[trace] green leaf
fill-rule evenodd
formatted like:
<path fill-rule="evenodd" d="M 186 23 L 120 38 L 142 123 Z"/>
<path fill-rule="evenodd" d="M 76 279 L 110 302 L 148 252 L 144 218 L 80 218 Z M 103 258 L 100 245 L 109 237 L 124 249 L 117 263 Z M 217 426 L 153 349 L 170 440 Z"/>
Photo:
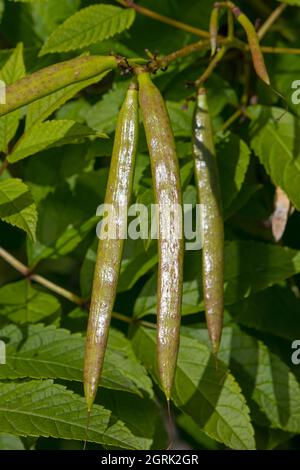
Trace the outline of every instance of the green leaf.
<path fill-rule="evenodd" d="M 67 390 L 64 386 L 53 384 L 52 380 L 33 381 L 17 384 L 13 383 L 1 384 L 0 393 L 0 409 L 1 431 L 21 436 L 44 437 L 49 437 L 78 440 L 85 440 L 86 436 L 87 414 L 85 399 Z M 127 449 L 141 449 L 146 440 L 132 434 L 123 422 L 113 417 L 110 411 L 99 405 L 94 405 L 90 418 L 87 436 L 88 441 L 104 445 Z"/>
<path fill-rule="evenodd" d="M 14 148 L 12 152 L 8 157 L 9 163 L 14 163 L 18 161 L 48 148 L 60 146 L 94 135 L 94 131 L 87 127 L 70 120 L 55 120 L 51 121 L 47 121 L 42 123 L 39 122 L 28 130 L 20 139 Z"/>
<path fill-rule="evenodd" d="M 23 230 L 30 236 L 32 240 L 35 240 L 35 236 L 37 220 L 37 214 L 36 207 L 28 187 L 18 178 L 9 178 L 0 181 L 0 218 L 6 222 Z"/>
<path fill-rule="evenodd" d="M 86 123 L 86 117 L 92 105 L 84 98 L 82 97 L 75 100 L 70 101 L 65 104 L 57 111 L 56 116 L 57 119 L 70 119 L 76 121 L 80 123 Z"/>
<path fill-rule="evenodd" d="M 0 367 L 0 379 L 39 378 L 51 378 L 82 382 L 83 373 L 84 345 L 85 341 L 81 334 L 71 334 L 68 330 L 55 328 L 54 326 L 30 325 L 25 329 L 15 325 L 7 325 L 0 330 L 0 337 L 6 342 L 6 364 Z M 130 342 L 118 330 L 110 329 L 108 346 L 105 357 L 105 362 L 100 385 L 105 388 L 125 391 L 142 396 L 142 391 L 151 397 L 153 393 L 151 383 L 144 369 L 135 358 Z"/>
<path fill-rule="evenodd" d="M 175 405 L 191 417 L 207 435 L 233 449 L 254 449 L 255 445 L 253 437 L 254 432 L 250 422 L 249 411 L 244 398 L 238 385 L 232 376 L 222 363 L 218 363 L 218 367 L 216 370 L 216 363 L 207 347 L 190 338 L 181 337 L 177 368 L 173 392 L 171 398 Z M 137 355 L 145 365 L 153 377 L 158 382 L 156 354 L 156 335 L 154 331 L 143 328 L 137 328 L 133 338 L 133 346 Z"/>
<path fill-rule="evenodd" d="M 20 324 L 31 323 L 36 323 L 48 317 L 56 317 L 60 312 L 60 305 L 57 299 L 51 295 L 35 289 L 28 280 L 22 280 L 20 281 L 8 284 L 0 288 L 0 300 L 1 312 L 0 316 L 6 318 L 12 322 Z"/>
<path fill-rule="evenodd" d="M 86 156 L 91 143 L 88 140 L 81 143 L 75 143 L 56 148 L 47 149 L 40 154 L 40 158 L 31 158 L 27 160 L 24 173 L 24 177 L 25 181 L 29 186 L 35 200 L 40 205 L 39 221 L 44 209 L 41 206 L 42 202 L 45 198 L 50 197 L 50 193 L 55 192 L 57 188 L 67 184 L 73 188 L 78 184 L 77 177 L 79 181 L 84 178 L 91 178 L 95 175 L 95 180 L 99 172 L 91 172 L 91 165 Z M 99 199 L 99 196 L 91 201 L 92 211 L 91 215 L 95 213 L 95 208 Z M 89 215 L 89 210 L 84 213 L 84 221 Z M 68 223 L 74 223 L 74 217 Z M 97 182 L 101 184 L 100 177 Z"/>
<path fill-rule="evenodd" d="M 42 244 L 38 242 L 33 245 L 35 246 L 28 246 L 28 250 L 30 255 L 30 265 L 36 264 L 43 259 L 47 258 L 51 258 L 56 259 L 69 253 L 73 251 L 85 237 L 96 225 L 99 220 L 99 216 L 95 216 L 82 223 L 82 222 L 75 225 L 71 225 L 64 231 L 62 235 L 58 237 L 53 246 L 47 246 Z"/>
<path fill-rule="evenodd" d="M 56 52 L 63 52 L 82 48 L 113 36 L 129 28 L 135 19 L 135 12 L 131 9 L 122 9 L 115 6 L 102 4 L 90 6 L 79 11 L 69 18 L 53 32 L 44 45 L 39 55 Z"/>
<path fill-rule="evenodd" d="M 300 252 L 288 248 L 251 241 L 232 241 L 225 243 L 225 268 L 224 272 L 225 290 L 225 305 L 231 305 L 242 299 L 282 281 L 300 272 Z M 183 315 L 195 313 L 204 309 L 202 287 L 201 258 L 200 254 L 196 252 L 186 252 L 185 259 L 182 311 Z M 156 276 L 154 275 L 147 281 L 139 295 L 134 306 L 134 315 L 139 318 L 149 314 L 156 314 Z"/>
<path fill-rule="evenodd" d="M 241 188 L 241 189 L 227 209 L 226 209 L 224 218 L 227 219 L 243 208 L 256 193 L 258 191 L 264 186 L 260 184 L 251 184 L 244 182 L 244 183 Z"/>
<path fill-rule="evenodd" d="M 250 159 L 250 150 L 246 143 L 237 136 L 228 132 L 225 134 L 219 134 L 218 137 L 216 149 L 218 158 L 218 162 L 223 206 L 225 213 L 241 189 L 242 185 L 243 184 Z"/>
<path fill-rule="evenodd" d="M 225 80 L 221 76 L 214 73 L 212 74 L 208 83 L 208 87 L 207 91 L 208 95 L 208 103 L 210 112 L 213 122 L 220 115 L 224 108 L 228 105 L 235 107 L 239 106 L 239 100 L 236 91 L 233 87 L 233 82 L 229 82 Z M 205 68 L 204 66 L 203 71 L 204 73 Z"/>
<path fill-rule="evenodd" d="M 280 186 L 286 193 L 296 208 L 300 210 L 300 194 L 299 190 L 300 180 L 300 158 L 299 143 L 300 139 L 298 130 L 299 124 L 299 119 L 282 109 L 276 108 L 260 107 L 248 108 L 253 118 L 250 128 L 251 140 L 251 146 L 265 168 L 267 172 L 276 186 Z"/>
<path fill-rule="evenodd" d="M 30 245 L 29 250 L 30 266 L 42 256 L 52 256 L 56 258 L 60 252 L 65 254 L 77 246 L 93 228 L 96 221 L 95 213 L 97 207 L 104 199 L 106 187 L 107 168 L 88 172 L 83 171 L 82 166 L 83 157 L 85 150 L 79 145 L 79 153 L 75 147 L 66 147 L 65 153 L 60 151 L 49 150 L 46 155 L 50 157 L 46 166 L 36 166 L 36 172 L 40 167 L 40 183 L 45 185 L 45 178 L 43 174 L 51 160 L 51 155 L 58 166 L 52 174 L 53 169 L 50 165 L 49 172 L 51 176 L 49 184 L 53 185 L 52 178 L 57 173 L 57 186 L 39 203 L 39 216 L 37 232 L 37 243 Z M 75 156 L 80 158 L 77 162 L 72 158 L 65 161 L 68 152 L 69 157 Z M 41 159 L 32 159 L 43 162 L 46 153 L 43 153 Z M 75 176 L 70 177 L 75 170 Z M 36 175 L 38 183 L 38 172 Z"/>
<path fill-rule="evenodd" d="M 29 5 L 21 4 L 13 4 L 10 0 L 6 0 L 5 5 L 5 11 L 4 20 L 1 26 L 1 29 L 5 35 L 10 44 L 14 44 L 22 40 L 27 47 L 34 47 L 36 48 L 40 45 L 41 41 L 38 37 L 34 29 L 31 13 L 31 9 Z"/>
<path fill-rule="evenodd" d="M 99 132 L 111 133 L 115 128 L 117 120 L 119 110 L 123 102 L 129 83 L 128 79 L 125 81 L 119 82 L 113 85 L 112 89 L 107 93 L 103 97 L 98 103 L 91 107 L 86 116 L 86 121 L 89 127 L 94 129 Z"/>
<path fill-rule="evenodd" d="M 257 340 L 234 327 L 234 328 L 223 328 L 221 347 L 218 356 L 230 369 L 239 383 L 248 401 L 253 400 L 268 419 L 272 426 L 290 432 L 300 433 L 300 386 L 295 377 L 286 365 L 276 355 L 271 353 L 263 342 Z M 183 328 L 183 333 L 209 346 L 207 331 L 202 329 Z"/>
<path fill-rule="evenodd" d="M 124 248 L 124 253 L 120 271 L 120 276 L 118 286 L 118 292 L 125 291 L 131 289 L 138 280 L 156 265 L 158 260 L 156 244 L 151 244 L 146 251 L 142 240 L 133 240 L 127 239 Z"/>
<path fill-rule="evenodd" d="M 164 433 L 165 428 L 164 417 L 160 412 L 160 407 L 158 403 L 145 397 L 139 397 L 139 396 L 127 393 L 121 393 L 111 390 L 102 389 L 99 395 L 99 403 L 107 409 L 111 410 L 113 414 L 126 424 L 127 428 L 136 436 L 144 437 L 145 441 L 145 448 L 148 448 L 150 439 L 152 439 L 158 426 L 160 427 L 160 432 Z M 167 436 L 162 436 L 163 447 L 154 447 L 155 448 L 166 448 L 168 444 L 167 440 Z M 151 448 L 155 445 L 153 443 Z"/>
<path fill-rule="evenodd" d="M 25 450 L 24 446 L 20 438 L 14 435 L 1 433 L 0 436 L 0 450 Z"/>
<path fill-rule="evenodd" d="M 40 38 L 44 40 L 64 21 L 70 16 L 76 12 L 80 6 L 81 0 L 71 0 L 73 1 L 65 0 L 52 0 L 48 1 L 42 0 L 24 0 L 31 3 L 30 11 L 34 24 L 34 28 Z"/>
<path fill-rule="evenodd" d="M 234 317 L 235 321 L 247 327 L 275 335 L 282 338 L 292 341 L 296 338 L 300 337 L 300 326 L 299 321 L 300 301 L 289 287 L 274 286 L 264 291 L 253 295 L 243 301 L 234 304 L 228 307 L 229 312 Z"/>
<path fill-rule="evenodd" d="M 5 85 L 10 85 L 14 83 L 18 80 L 24 77 L 25 73 L 25 68 L 23 56 L 23 44 L 19 43 L 1 70 L 0 74 L 0 78 L 7 84 Z"/>
<path fill-rule="evenodd" d="M 62 89 L 30 104 L 28 108 L 26 120 L 26 127 L 25 131 L 28 131 L 32 126 L 38 122 L 43 121 L 53 114 L 53 113 L 65 103 L 72 98 L 83 89 L 101 80 L 108 72 L 103 73 L 103 74 L 67 87 Z"/>
<path fill-rule="evenodd" d="M 23 44 L 20 42 L 0 72 L 0 80 L 4 81 L 5 85 L 10 85 L 17 81 L 25 76 L 25 67 L 23 57 Z M 16 132 L 19 124 L 20 116 L 20 110 L 10 113 L 7 115 L 0 118 L 0 151 L 7 153 L 9 144 Z"/>
<path fill-rule="evenodd" d="M 276 448 L 280 449 L 279 445 L 285 444 L 289 440 L 293 438 L 295 435 L 278 429 L 274 429 L 265 427 L 260 427 L 256 426 L 256 436 L 255 434 L 257 445 L 257 450 L 277 450 Z"/>
<path fill-rule="evenodd" d="M 179 103 L 168 101 L 166 103 L 172 126 L 175 137 L 191 137 L 192 120 L 194 105 L 190 101 L 187 106 L 185 102 Z"/>
<path fill-rule="evenodd" d="M 292 85 L 297 84 L 297 79 L 299 79 L 300 63 L 300 55 L 280 54 L 272 64 L 271 72 L 273 81 L 273 86 L 286 98 L 289 111 L 299 117 L 300 115 L 299 104 L 297 99 L 299 96 L 299 86 L 295 90 Z M 284 20 L 284 24 L 281 29 L 281 34 L 285 34 L 288 39 L 289 36 L 289 41 L 292 42 L 296 41 L 297 35 L 297 26 L 291 22 Z"/>
<path fill-rule="evenodd" d="M 225 299 L 226 305 L 234 303 L 238 300 L 247 297 L 251 294 L 265 289 L 274 284 L 279 283 L 295 274 L 300 272 L 300 251 L 289 249 L 291 248 L 277 246 L 258 242 L 248 241 L 230 242 L 225 244 Z"/>
<path fill-rule="evenodd" d="M 195 104 L 191 101 L 185 102 L 187 101 L 177 102 L 168 100 L 166 103 L 172 125 L 173 130 L 175 137 L 182 137 L 190 139 L 191 135 L 192 123 Z M 214 78 L 215 86 L 211 92 L 209 89 L 209 99 L 210 113 L 213 118 L 220 113 L 225 105 L 229 103 L 234 106 L 238 105 L 237 98 L 233 89 L 224 81 L 218 78 Z"/>
<path fill-rule="evenodd" d="M 180 428 L 184 430 L 187 433 L 198 443 L 206 450 L 218 450 L 219 446 L 217 442 L 208 437 L 193 420 L 190 416 L 185 414 L 181 414 L 176 421 Z"/>

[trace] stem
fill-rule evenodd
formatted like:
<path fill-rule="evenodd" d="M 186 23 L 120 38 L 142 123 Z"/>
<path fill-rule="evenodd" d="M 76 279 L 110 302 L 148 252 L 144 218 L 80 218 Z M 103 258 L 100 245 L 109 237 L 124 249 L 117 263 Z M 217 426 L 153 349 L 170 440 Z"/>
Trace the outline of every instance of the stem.
<path fill-rule="evenodd" d="M 228 129 L 240 116 L 245 115 L 245 110 L 249 99 L 250 83 L 250 64 L 247 58 L 246 54 L 245 53 L 244 62 L 244 78 L 245 76 L 244 91 L 241 100 L 241 107 L 236 110 L 225 122 L 221 127 L 221 131 L 224 131 Z"/>
<path fill-rule="evenodd" d="M 199 79 L 195 81 L 195 86 L 198 88 L 202 86 L 210 76 L 219 63 L 221 61 L 227 50 L 227 46 L 223 46 L 213 58 L 204 72 Z"/>
<path fill-rule="evenodd" d="M 273 47 L 267 46 L 261 46 L 260 48 L 261 52 L 267 53 L 290 54 L 300 54 L 300 49 L 298 48 Z M 284 9 L 282 6 L 279 6 L 270 16 L 262 26 L 261 29 L 263 28 L 262 33 L 265 34 L 264 29 L 266 28 L 265 24 L 271 22 L 270 23 L 270 27 L 278 17 Z M 221 7 L 229 9 L 234 12 L 235 6 L 232 2 L 228 1 L 229 2 L 218 2 L 214 5 L 219 7 Z M 278 10 L 279 8 L 279 14 L 277 11 L 276 15 L 275 20 L 272 17 L 274 13 L 275 16 L 275 11 Z M 249 46 L 246 46 L 245 50 L 249 50 Z M 245 44 L 241 41 L 238 42 L 240 43 Z M 268 24 L 267 25 L 267 29 L 269 28 Z M 287 6 L 286 4 L 285 7 Z"/>
<path fill-rule="evenodd" d="M 288 5 L 283 3 L 278 6 L 270 15 L 260 28 L 257 33 L 259 39 L 261 40 L 265 35 L 271 27 L 281 15 L 287 7 L 287 6 Z"/>
<path fill-rule="evenodd" d="M 113 312 L 112 315 L 114 318 L 126 323 L 131 324 L 132 324 L 132 319 L 131 317 L 127 317 L 126 315 L 121 314 L 117 312 Z"/>
<path fill-rule="evenodd" d="M 117 0 L 120 4 L 128 8 L 133 8 L 137 12 L 143 15 L 163 23 L 167 24 L 183 31 L 185 31 L 200 37 L 209 38 L 209 32 L 203 30 L 181 22 L 160 14 L 149 9 L 136 4 L 130 0 Z"/>
<path fill-rule="evenodd" d="M 228 118 L 222 126 L 221 129 L 221 131 L 224 131 L 230 127 L 243 113 L 242 109 L 239 109 L 235 111 L 233 115 Z"/>
<path fill-rule="evenodd" d="M 151 10 L 136 4 L 131 0 L 115 0 L 120 4 L 128 8 L 132 8 L 139 13 L 166 24 L 173 26 L 178 29 L 188 32 L 200 37 L 205 38 L 210 38 L 210 32 L 206 31 L 181 22 L 168 17 L 157 13 Z M 236 46 L 240 48 L 245 48 L 246 44 L 242 41 L 236 38 L 234 40 Z M 218 41 L 228 39 L 222 36 L 218 36 Z"/>
<path fill-rule="evenodd" d="M 0 257 L 4 260 L 25 277 L 45 287 L 51 291 L 65 298 L 71 302 L 82 307 L 88 304 L 84 299 L 73 293 L 61 287 L 49 280 L 40 275 L 32 273 L 31 272 L 30 268 L 18 260 L 12 255 L 4 249 L 5 248 L 0 247 Z M 134 322 L 134 318 L 128 317 L 124 315 L 117 312 L 113 312 L 112 317 L 126 323 L 131 324 Z M 155 324 L 145 321 L 141 320 L 136 322 L 146 327 L 152 328 L 156 328 Z"/>
<path fill-rule="evenodd" d="M 59 286 L 51 281 L 37 274 L 32 273 L 29 267 L 25 265 L 4 249 L 5 248 L 0 247 L 0 255 L 4 260 L 18 271 L 25 277 L 31 280 L 36 282 L 41 285 L 63 297 L 76 304 L 82 306 L 86 304 L 85 300 L 76 295 L 69 291 Z"/>
<path fill-rule="evenodd" d="M 153 329 L 156 329 L 156 324 L 146 321 L 140 320 L 139 320 L 136 322 L 143 326 Z"/>
<path fill-rule="evenodd" d="M 220 8 L 225 8 L 233 10 L 237 7 L 236 6 L 233 2 L 229 1 L 224 1 L 222 2 L 217 2 L 215 3 L 215 7 Z"/>
<path fill-rule="evenodd" d="M 0 257 L 1 257 L 9 264 L 18 271 L 24 276 L 28 276 L 29 270 L 29 268 L 14 257 L 8 252 L 1 247 L 0 248 Z"/>
<path fill-rule="evenodd" d="M 191 53 L 203 50 L 209 50 L 210 46 L 210 41 L 208 40 L 203 40 L 188 45 L 176 51 L 165 56 L 158 60 L 159 63 L 162 68 L 167 66 L 168 65 L 172 62 L 178 60 L 176 59 L 181 58 L 191 54 Z"/>
<path fill-rule="evenodd" d="M 246 34 L 250 51 L 252 56 L 253 65 L 257 75 L 266 85 L 270 86 L 270 78 L 267 71 L 263 55 L 261 51 L 258 37 L 254 26 L 247 16 L 231 1 L 216 3 L 215 6 L 223 7 L 231 10 L 235 18 L 240 24 L 243 28 Z"/>
<path fill-rule="evenodd" d="M 119 57 L 83 56 L 50 66 L 40 70 L 26 77 L 7 87 L 7 104 L 3 105 L 0 104 L 0 117 L 22 107 L 63 88 L 69 85 L 83 81 L 93 77 L 101 76 L 101 74 L 118 67 L 129 68 L 137 64 L 148 65 L 150 71 L 156 71 L 158 67 L 157 63 L 163 67 L 183 56 L 184 57 L 198 50 L 210 50 L 210 45 L 209 40 L 196 42 L 157 60 L 153 60 L 150 64 L 144 59 L 139 58 L 126 60 L 125 58 Z M 226 45 L 227 49 L 234 48 L 248 52 L 250 46 L 236 38 L 230 38 L 218 36 L 218 42 L 221 46 Z M 260 48 L 263 53 L 300 55 L 300 49 L 264 46 Z M 4 163 L 0 168 L 0 175 L 5 170 L 7 163 Z M 207 38 L 210 33 L 206 33 Z M 122 3 L 126 0 L 120 0 Z"/>
<path fill-rule="evenodd" d="M 85 300 L 81 298 L 75 294 L 61 287 L 49 280 L 37 274 L 31 274 L 27 277 L 31 280 L 34 281 L 59 295 L 80 306 L 82 306 L 86 304 Z"/>
<path fill-rule="evenodd" d="M 265 53 L 280 54 L 293 54 L 297 55 L 300 54 L 300 48 L 291 48 L 279 47 L 265 46 L 261 46 L 261 51 Z"/>
<path fill-rule="evenodd" d="M 174 52 L 160 58 L 155 61 L 158 62 L 159 67 L 163 68 L 167 66 L 172 62 L 177 60 L 178 58 L 182 58 L 195 52 L 203 50 L 204 51 L 210 49 L 210 40 L 204 40 L 198 41 L 190 44 Z M 241 45 L 237 42 L 236 38 L 231 39 L 223 38 L 218 41 L 221 45 L 225 45 L 227 50 L 234 47 L 241 48 Z M 244 46 L 243 49 L 247 49 Z M 157 64 L 156 67 L 157 69 Z"/>
<path fill-rule="evenodd" d="M 232 11 L 228 9 L 227 15 L 228 27 L 228 38 L 231 40 L 233 40 L 234 36 L 234 19 Z"/>

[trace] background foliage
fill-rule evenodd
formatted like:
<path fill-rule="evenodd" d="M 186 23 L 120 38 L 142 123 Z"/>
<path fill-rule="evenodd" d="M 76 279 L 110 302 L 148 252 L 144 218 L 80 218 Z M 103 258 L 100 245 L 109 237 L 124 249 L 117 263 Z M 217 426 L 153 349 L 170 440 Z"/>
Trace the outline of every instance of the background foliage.
<path fill-rule="evenodd" d="M 293 80 L 300 79 L 300 55 L 270 54 L 265 57 L 273 86 L 285 96 L 290 109 L 286 114 L 283 100 L 256 78 L 250 66 L 247 96 L 248 111 L 224 130 L 224 124 L 237 109 L 245 91 L 245 70 L 241 53 L 236 50 L 230 52 L 208 81 L 209 100 L 216 137 L 225 219 L 225 327 L 217 368 L 211 355 L 204 319 L 201 285 L 201 252 L 186 252 L 181 345 L 172 405 L 177 445 L 198 449 L 251 449 L 298 448 L 300 432 L 300 368 L 291 362 L 292 341 L 300 337 L 300 217 L 296 210 L 290 218 L 282 242 L 275 245 L 270 228 L 275 186 L 279 185 L 288 195 L 294 207 L 300 211 L 300 150 L 299 146 L 300 106 L 291 101 Z M 23 276 L 4 261 L 0 261 L 0 337 L 7 345 L 7 364 L 0 366 L 0 449 L 82 448 L 86 424 L 86 410 L 82 387 L 83 344 L 95 257 L 96 207 L 103 202 L 116 120 L 128 83 L 128 77 L 115 73 L 70 86 L 0 119 L 0 151 L 10 164 L 1 166 L 0 189 L 0 245 L 41 276 L 77 295 L 69 298 Z M 100 392 L 90 421 L 89 448 L 164 449 L 168 444 L 166 406 L 158 385 L 155 356 L 156 256 L 155 242 L 145 247 L 140 241 L 127 241 Z M 9 84 L 43 67 L 86 52 L 97 54 L 119 53 L 128 57 L 145 56 L 145 49 L 164 55 L 196 40 L 193 35 L 122 8 L 113 1 L 63 0 L 0 0 L 0 78 Z M 158 73 L 155 80 L 167 101 L 177 144 L 185 202 L 196 203 L 191 147 L 191 124 L 193 103 L 185 100 L 192 94 L 185 82 L 197 79 L 209 62 L 209 52 L 198 52 L 171 64 L 167 71 Z M 207 31 L 213 0 L 142 0 L 141 5 Z M 285 0 L 290 5 L 264 38 L 263 45 L 299 48 L 300 6 L 299 0 Z M 134 200 L 151 204 L 152 196 L 150 168 L 143 132 L 140 139 L 134 187 Z M 264 1 L 237 2 L 253 20 L 264 21 L 279 3 L 274 0 Z M 237 27 L 237 34 L 245 40 L 242 30 Z"/>

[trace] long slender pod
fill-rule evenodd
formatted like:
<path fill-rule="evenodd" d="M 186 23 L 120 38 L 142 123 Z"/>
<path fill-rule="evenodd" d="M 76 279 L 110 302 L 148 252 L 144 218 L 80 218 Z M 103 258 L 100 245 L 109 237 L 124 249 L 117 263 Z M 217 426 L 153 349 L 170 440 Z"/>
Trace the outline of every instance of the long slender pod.
<path fill-rule="evenodd" d="M 82 56 L 44 68 L 26 77 L 7 87 L 6 92 L 6 104 L 0 104 L 0 117 L 21 107 L 61 89 L 69 85 L 91 78 L 111 69 L 115 69 L 118 64 L 118 60 L 112 56 Z"/>
<path fill-rule="evenodd" d="M 155 200 L 158 210 L 158 257 L 159 255 L 157 298 L 157 348 L 158 366 L 161 384 L 167 399 L 169 401 L 174 380 L 179 344 L 183 277 L 183 258 L 184 244 L 182 230 L 182 201 L 179 169 L 173 135 L 167 110 L 163 99 L 158 89 L 152 82 L 148 73 L 142 73 L 138 75 L 139 89 L 139 99 L 150 157 L 154 186 Z"/>
<path fill-rule="evenodd" d="M 235 5 L 231 4 L 231 8 L 237 20 L 241 25 L 244 29 L 246 33 L 251 54 L 254 68 L 257 74 L 265 84 L 270 85 L 270 79 L 266 67 L 263 55 L 260 47 L 259 40 L 257 33 L 254 26 L 247 16 Z"/>
<path fill-rule="evenodd" d="M 214 353 L 218 352 L 222 332 L 223 312 L 223 281 L 224 259 L 224 234 L 218 171 L 211 122 L 208 107 L 205 88 L 200 88 L 198 91 L 193 126 L 193 147 L 195 175 L 198 197 L 201 207 L 202 244 L 203 248 L 202 264 L 203 280 L 203 288 L 207 325 L 212 347 Z"/>
<path fill-rule="evenodd" d="M 115 299 L 121 261 L 122 257 L 127 217 L 127 210 L 130 203 L 138 138 L 139 119 L 138 114 L 138 97 L 137 84 L 133 82 L 130 86 L 119 114 L 106 193 L 104 210 L 108 212 L 108 226 L 101 226 L 94 276 L 86 343 L 84 367 L 84 389 L 89 412 L 95 399 L 102 370 L 107 342 L 110 322 Z"/>

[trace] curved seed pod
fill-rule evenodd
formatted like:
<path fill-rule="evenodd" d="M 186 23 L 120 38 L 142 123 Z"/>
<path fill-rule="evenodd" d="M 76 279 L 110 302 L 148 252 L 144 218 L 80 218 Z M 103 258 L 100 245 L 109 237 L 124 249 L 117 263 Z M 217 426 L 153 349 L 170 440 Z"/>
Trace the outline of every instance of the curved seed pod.
<path fill-rule="evenodd" d="M 207 325 L 212 347 L 214 353 L 218 352 L 222 332 L 223 310 L 223 281 L 224 259 L 224 234 L 218 173 L 211 122 L 208 107 L 205 88 L 198 89 L 197 99 L 194 117 L 193 132 L 193 151 L 195 162 L 195 176 L 201 210 L 202 241 L 203 251 L 202 255 L 203 261 L 203 288 Z"/>
<path fill-rule="evenodd" d="M 136 84 L 132 83 L 128 91 L 124 102 L 119 114 L 105 199 L 109 212 L 108 232 L 104 239 L 104 229 L 102 225 L 98 247 L 94 277 L 87 334 L 84 367 L 84 387 L 88 410 L 90 411 L 96 395 L 103 365 L 112 311 L 114 304 L 126 230 L 127 212 L 132 189 L 135 159 L 137 147 L 139 122 L 138 115 L 138 94 Z"/>
<path fill-rule="evenodd" d="M 245 14 L 243 14 L 239 8 L 235 6 L 232 6 L 232 10 L 237 20 L 243 27 L 246 33 L 252 57 L 253 64 L 256 72 L 263 82 L 270 86 L 270 79 L 266 67 L 263 55 L 260 46 L 258 37 L 255 28 L 251 22 Z"/>
<path fill-rule="evenodd" d="M 159 255 L 157 298 L 157 349 L 158 365 L 161 384 L 167 399 L 169 401 L 174 378 L 179 344 L 183 272 L 183 253 L 184 245 L 182 231 L 182 205 L 179 170 L 173 135 L 167 110 L 163 99 L 159 91 L 152 82 L 148 73 L 142 73 L 138 75 L 139 89 L 139 99 L 150 157 L 154 186 L 155 199 L 158 209 L 158 257 Z"/>
<path fill-rule="evenodd" d="M 42 69 L 26 77 L 7 87 L 6 94 L 6 104 L 0 104 L 0 116 L 4 115 L 36 100 L 44 97 L 69 85 L 91 78 L 108 70 L 116 68 L 118 64 L 118 60 L 112 56 L 84 56 L 56 64 Z"/>
<path fill-rule="evenodd" d="M 215 53 L 217 48 L 218 25 L 219 15 L 219 8 L 215 7 L 216 8 L 213 8 L 211 13 L 209 29 L 210 33 L 211 51 L 211 53 L 212 57 Z"/>

